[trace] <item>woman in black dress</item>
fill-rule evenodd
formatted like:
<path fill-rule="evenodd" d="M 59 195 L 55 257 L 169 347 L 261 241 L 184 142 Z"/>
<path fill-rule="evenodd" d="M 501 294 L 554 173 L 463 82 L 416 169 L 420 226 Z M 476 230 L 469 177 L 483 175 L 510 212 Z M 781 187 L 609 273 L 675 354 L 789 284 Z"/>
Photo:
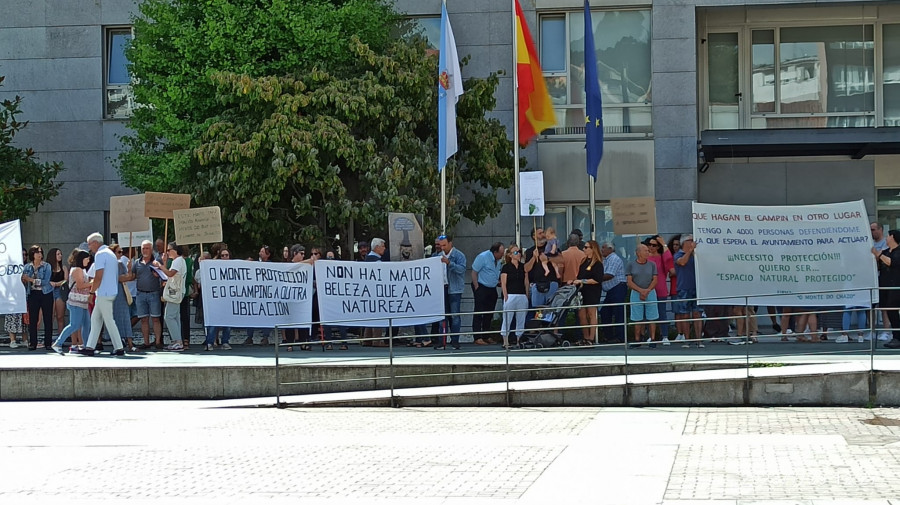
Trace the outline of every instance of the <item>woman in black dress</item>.
<path fill-rule="evenodd" d="M 895 288 L 900 288 L 900 242 L 900 231 L 892 230 L 885 236 L 887 248 L 882 251 L 872 250 L 877 259 L 885 270 L 883 274 L 881 287 L 890 289 L 881 289 L 879 293 L 880 305 L 887 313 L 893 335 L 893 339 L 883 345 L 887 348 L 900 348 L 900 308 L 900 290 Z"/>
<path fill-rule="evenodd" d="M 582 325 L 583 340 L 579 344 L 584 345 L 596 345 L 596 333 L 598 318 L 598 308 L 602 293 L 602 282 L 604 271 L 599 244 L 594 240 L 590 240 L 584 245 L 585 258 L 580 265 L 578 278 L 570 283 L 581 287 L 581 292 L 583 307 L 578 309 L 579 320 Z"/>

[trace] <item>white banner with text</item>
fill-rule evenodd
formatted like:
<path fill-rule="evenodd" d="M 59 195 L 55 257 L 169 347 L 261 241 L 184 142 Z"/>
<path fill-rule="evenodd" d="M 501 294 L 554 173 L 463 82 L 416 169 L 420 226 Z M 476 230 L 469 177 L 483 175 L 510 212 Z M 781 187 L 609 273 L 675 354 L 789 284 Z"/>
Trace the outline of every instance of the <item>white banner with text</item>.
<path fill-rule="evenodd" d="M 348 321 L 360 321 L 360 325 L 370 327 L 405 326 L 430 323 L 441 320 L 444 312 L 443 265 L 440 258 L 436 258 L 399 262 L 373 262 L 317 261 L 315 265 L 316 281 L 321 321 L 343 321 L 343 325 L 352 325 Z"/>
<path fill-rule="evenodd" d="M 872 241 L 864 201 L 803 206 L 739 206 L 693 203 L 693 227 L 696 244 L 696 266 L 697 294 L 701 304 L 721 305 L 744 304 L 744 297 L 749 297 L 749 305 L 782 306 L 868 306 L 877 301 L 877 291 L 873 293 L 868 290 L 877 287 L 876 265 L 871 251 Z"/>
<path fill-rule="evenodd" d="M 27 312 L 26 290 L 21 278 L 24 270 L 22 251 L 21 226 L 19 220 L 0 224 L 0 314 L 19 314 Z"/>
<path fill-rule="evenodd" d="M 205 325 L 210 326 L 257 328 L 273 328 L 277 326 L 309 327 L 312 319 L 313 279 L 313 265 L 302 263 L 278 263 L 237 260 L 205 260 L 200 262 L 200 276 Z"/>

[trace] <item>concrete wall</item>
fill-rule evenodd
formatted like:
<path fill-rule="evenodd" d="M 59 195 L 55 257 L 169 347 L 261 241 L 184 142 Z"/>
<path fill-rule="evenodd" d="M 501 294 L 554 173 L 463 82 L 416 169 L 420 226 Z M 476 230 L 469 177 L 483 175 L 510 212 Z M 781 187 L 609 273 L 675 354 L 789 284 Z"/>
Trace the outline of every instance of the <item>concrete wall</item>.
<path fill-rule="evenodd" d="M 122 186 L 113 163 L 119 149 L 117 137 L 125 131 L 125 122 L 104 119 L 104 26 L 129 25 L 136 4 L 130 0 L 0 0 L 0 74 L 7 78 L 0 92 L 0 100 L 19 95 L 24 98 L 20 119 L 31 122 L 16 139 L 16 146 L 34 148 L 41 161 L 61 161 L 66 168 L 59 178 L 64 184 L 57 198 L 47 203 L 24 224 L 23 244 L 40 243 L 44 248 L 61 247 L 65 251 L 82 242 L 89 232 L 104 229 L 104 211 L 108 210 L 108 196 L 132 193 Z"/>

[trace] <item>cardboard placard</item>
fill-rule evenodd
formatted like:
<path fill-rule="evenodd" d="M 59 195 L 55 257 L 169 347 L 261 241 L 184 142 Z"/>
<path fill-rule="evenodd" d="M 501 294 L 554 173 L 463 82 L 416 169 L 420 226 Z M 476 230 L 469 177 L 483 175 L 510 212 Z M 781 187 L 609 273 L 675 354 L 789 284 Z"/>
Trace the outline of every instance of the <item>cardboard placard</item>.
<path fill-rule="evenodd" d="M 218 206 L 177 210 L 173 211 L 175 230 L 175 239 L 177 244 L 196 244 L 221 242 L 223 238 L 221 212 Z"/>
<path fill-rule="evenodd" d="M 610 200 L 613 223 L 614 233 L 618 235 L 652 235 L 657 233 L 657 224 L 655 204 L 655 197 L 636 197 L 634 198 L 614 198 Z"/>
<path fill-rule="evenodd" d="M 173 211 L 191 208 L 190 207 L 192 197 L 188 194 L 162 193 L 154 192 L 149 192 L 145 193 L 145 200 L 144 217 L 153 218 L 174 219 Z"/>
<path fill-rule="evenodd" d="M 122 232 L 118 233 L 118 240 L 115 242 L 124 248 L 135 247 L 140 247 L 141 243 L 145 240 L 153 242 L 153 234 L 151 220 L 144 218 L 146 227 L 143 231 L 137 232 Z"/>
<path fill-rule="evenodd" d="M 545 216 L 545 206 L 543 176 L 543 172 L 521 172 L 519 184 L 520 190 L 520 216 Z"/>
<path fill-rule="evenodd" d="M 110 210 L 109 221 L 111 233 L 136 232 L 147 231 L 148 225 L 145 215 L 145 195 L 140 194 L 138 195 L 118 196 L 110 197 Z"/>

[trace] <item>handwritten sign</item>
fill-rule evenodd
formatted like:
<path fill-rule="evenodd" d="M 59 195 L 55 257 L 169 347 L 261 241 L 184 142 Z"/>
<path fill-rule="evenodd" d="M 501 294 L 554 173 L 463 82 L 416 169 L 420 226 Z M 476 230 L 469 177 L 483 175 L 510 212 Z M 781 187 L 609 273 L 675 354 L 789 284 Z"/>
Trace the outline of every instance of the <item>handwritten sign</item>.
<path fill-rule="evenodd" d="M 192 244 L 221 242 L 223 238 L 221 212 L 218 206 L 207 207 L 178 210 L 173 211 L 176 240 L 177 244 Z"/>
<path fill-rule="evenodd" d="M 431 323 L 442 319 L 444 310 L 443 267 L 440 257 L 402 262 L 370 262 L 316 261 L 315 266 L 317 293 L 322 322 L 339 322 L 360 321 L 362 325 L 371 327 L 404 326 Z"/>
<path fill-rule="evenodd" d="M 202 260 L 200 264 L 203 308 L 206 326 L 262 328 L 272 328 L 277 325 L 288 327 L 309 327 L 312 319 L 313 275 L 313 265 L 302 263 L 276 263 L 235 260 Z"/>
<path fill-rule="evenodd" d="M 520 216 L 544 216 L 545 212 L 545 207 L 543 177 L 543 172 L 521 172 L 519 181 L 520 193 Z"/>
<path fill-rule="evenodd" d="M 142 231 L 138 232 L 127 232 L 129 233 L 122 232 L 118 233 L 117 243 L 122 247 L 126 248 L 133 247 L 139 247 L 144 240 L 153 241 L 153 237 L 152 226 L 150 220 L 146 218 L 141 218 L 144 219 L 146 228 Z"/>
<path fill-rule="evenodd" d="M 145 195 L 139 194 L 140 195 L 118 196 L 110 197 L 110 233 L 136 232 L 146 231 L 148 227 L 146 216 L 144 215 L 145 203 Z"/>
<path fill-rule="evenodd" d="M 151 218 L 173 219 L 173 211 L 190 208 L 190 203 L 191 197 L 187 194 L 161 193 L 154 192 L 147 192 L 145 195 L 145 200 L 144 217 Z"/>
<path fill-rule="evenodd" d="M 693 203 L 693 225 L 696 248 L 696 272 L 698 296 L 708 304 L 744 304 L 747 296 L 751 305 L 800 306 L 868 306 L 873 302 L 867 289 L 877 287 L 876 266 L 871 252 L 872 242 L 864 201 L 804 206 L 734 206 Z M 824 292 L 816 294 L 802 294 L 814 291 Z"/>
<path fill-rule="evenodd" d="M 22 252 L 21 225 L 19 220 L 0 224 L 0 314 L 18 314 L 27 312 L 26 302 L 27 296 L 25 288 L 21 280 L 21 276 L 24 272 Z"/>
<path fill-rule="evenodd" d="M 634 198 L 615 198 L 610 200 L 613 223 L 614 233 L 620 235 L 651 235 L 657 233 L 657 225 L 655 203 L 655 197 L 636 197 Z"/>

